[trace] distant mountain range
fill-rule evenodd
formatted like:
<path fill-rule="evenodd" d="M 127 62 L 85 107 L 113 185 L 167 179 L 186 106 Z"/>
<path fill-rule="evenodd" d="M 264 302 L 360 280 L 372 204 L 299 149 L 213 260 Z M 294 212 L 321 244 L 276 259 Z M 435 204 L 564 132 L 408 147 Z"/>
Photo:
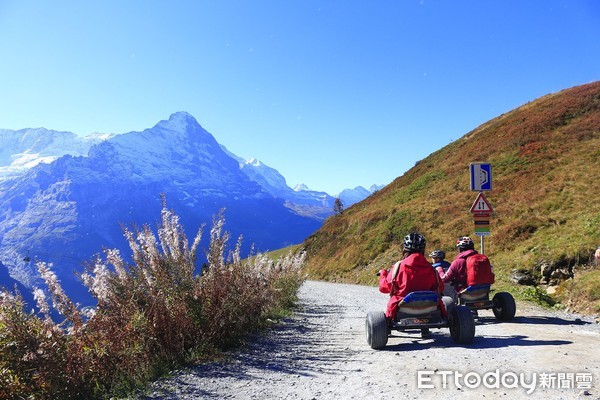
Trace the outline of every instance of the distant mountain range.
<path fill-rule="evenodd" d="M 111 134 L 96 133 L 83 137 L 70 132 L 50 130 L 43 128 L 32 128 L 17 130 L 0 129 L 0 181 L 19 176 L 24 174 L 30 169 L 41 163 L 50 163 L 59 158 L 66 155 L 79 156 L 87 156 L 91 147 L 117 135 Z M 240 168 L 250 179 L 256 182 L 266 191 L 275 197 L 288 200 L 295 205 L 302 204 L 312 209 L 314 215 L 319 218 L 325 218 L 330 215 L 336 197 L 340 198 L 345 206 L 348 207 L 364 199 L 385 186 L 383 185 L 372 185 L 368 190 L 361 186 L 350 189 L 346 189 L 336 195 L 310 190 L 305 184 L 297 184 L 293 189 L 289 187 L 284 177 L 275 169 L 254 158 L 247 160 L 232 153 L 224 146 L 220 145 L 222 150 L 228 155 L 238 161 Z M 190 115 L 184 112 L 172 114 L 171 118 L 183 115 Z"/>
<path fill-rule="evenodd" d="M 253 244 L 258 251 L 272 250 L 301 242 L 321 225 L 322 221 L 332 213 L 335 197 L 303 188 L 299 190 L 291 189 L 278 171 L 254 159 L 246 161 L 229 152 L 188 113 L 178 112 L 147 130 L 116 135 L 93 135 L 82 138 L 71 133 L 42 129 L 0 130 L 0 261 L 15 280 L 30 288 L 38 279 L 32 263 L 37 259 L 54 263 L 60 279 L 76 299 L 85 298 L 84 290 L 72 272 L 82 270 L 82 264 L 105 247 L 118 248 L 128 255 L 120 224 L 130 227 L 148 223 L 153 226 L 160 216 L 160 194 L 165 193 L 168 207 L 175 209 L 191 237 L 202 223 L 209 223 L 220 209 L 225 208 L 226 227 L 235 239 L 243 233 L 246 253 Z M 342 201 L 348 206 L 370 195 L 370 191 L 360 187 L 340 194 Z M 3 279 L 0 285 L 11 285 Z"/>

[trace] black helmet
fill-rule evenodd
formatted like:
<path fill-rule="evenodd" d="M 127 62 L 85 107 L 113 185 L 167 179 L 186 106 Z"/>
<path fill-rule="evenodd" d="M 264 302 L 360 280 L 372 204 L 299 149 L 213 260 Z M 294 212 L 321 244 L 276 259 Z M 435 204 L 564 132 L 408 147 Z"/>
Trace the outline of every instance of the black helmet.
<path fill-rule="evenodd" d="M 474 249 L 474 244 L 473 240 L 469 237 L 464 236 L 466 237 L 460 237 L 457 241 L 456 245 L 459 250 L 463 251 L 469 249 Z"/>
<path fill-rule="evenodd" d="M 437 249 L 436 249 L 429 254 L 429 257 L 434 258 L 445 259 L 446 254 L 445 253 L 444 251 Z"/>
<path fill-rule="evenodd" d="M 414 252 L 420 252 L 425 250 L 426 244 L 426 240 L 424 236 L 418 233 L 414 232 L 405 236 L 404 240 L 403 245 L 405 251 Z"/>

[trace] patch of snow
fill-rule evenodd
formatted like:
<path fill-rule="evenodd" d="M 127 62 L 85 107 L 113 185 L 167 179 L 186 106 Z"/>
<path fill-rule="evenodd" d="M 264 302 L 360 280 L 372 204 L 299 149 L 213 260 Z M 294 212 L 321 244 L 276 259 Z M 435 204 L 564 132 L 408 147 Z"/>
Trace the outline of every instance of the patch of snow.
<path fill-rule="evenodd" d="M 252 158 L 247 161 L 246 160 L 246 164 L 248 164 L 254 167 L 260 167 L 264 165 L 264 164 L 261 163 L 261 161 L 255 158 Z"/>

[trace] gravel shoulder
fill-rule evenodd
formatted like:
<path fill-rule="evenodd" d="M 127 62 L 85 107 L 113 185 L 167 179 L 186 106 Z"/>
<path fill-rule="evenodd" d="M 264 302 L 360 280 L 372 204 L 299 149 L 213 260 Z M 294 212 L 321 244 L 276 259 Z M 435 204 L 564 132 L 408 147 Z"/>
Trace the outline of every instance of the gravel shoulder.
<path fill-rule="evenodd" d="M 388 298 L 374 287 L 309 281 L 300 288 L 298 311 L 265 334 L 254 338 L 244 349 L 227 354 L 226 360 L 206 364 L 175 372 L 172 376 L 153 383 L 148 391 L 136 399 L 364 399 L 381 398 L 410 399 L 435 397 L 449 399 L 513 398 L 544 399 L 600 399 L 600 326 L 591 318 L 517 303 L 517 315 L 512 322 L 498 322 L 489 310 L 480 311 L 474 343 L 462 347 L 452 341 L 447 329 L 432 330 L 432 338 L 422 339 L 418 332 L 393 332 L 385 349 L 376 351 L 366 344 L 364 323 L 367 311 L 383 311 Z"/>

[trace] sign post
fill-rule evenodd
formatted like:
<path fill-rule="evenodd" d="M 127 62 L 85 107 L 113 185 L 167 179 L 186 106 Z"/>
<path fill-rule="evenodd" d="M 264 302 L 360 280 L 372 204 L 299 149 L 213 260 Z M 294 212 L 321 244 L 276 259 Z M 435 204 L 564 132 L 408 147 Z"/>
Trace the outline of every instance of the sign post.
<path fill-rule="evenodd" d="M 490 191 L 492 188 L 492 173 L 491 164 L 487 163 L 470 163 L 470 190 L 479 192 L 470 210 L 474 218 L 475 235 L 481 237 L 481 254 L 484 254 L 485 249 L 484 244 L 484 236 L 491 236 L 490 225 L 490 217 L 493 212 L 493 208 L 484 195 L 482 191 Z"/>

